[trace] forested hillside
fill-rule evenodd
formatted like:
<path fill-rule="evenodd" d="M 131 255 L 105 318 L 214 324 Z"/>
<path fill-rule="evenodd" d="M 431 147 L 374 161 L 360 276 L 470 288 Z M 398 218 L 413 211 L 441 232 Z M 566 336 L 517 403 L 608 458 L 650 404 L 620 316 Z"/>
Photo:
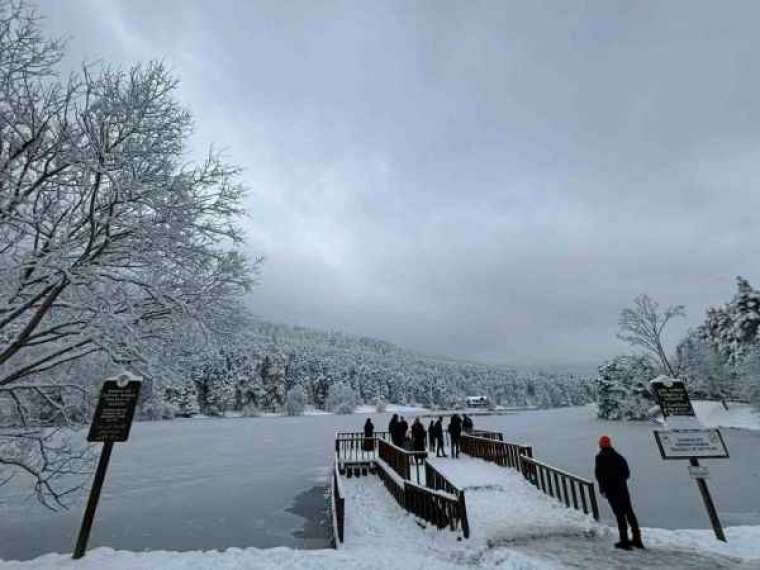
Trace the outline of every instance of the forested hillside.
<path fill-rule="evenodd" d="M 494 404 L 523 406 L 532 405 L 547 407 L 587 403 L 592 399 L 592 381 L 572 374 L 530 372 L 419 354 L 376 339 L 275 324 L 253 320 L 244 334 L 235 335 L 235 341 L 221 347 L 192 372 L 192 382 L 179 382 L 166 387 L 166 401 L 179 413 L 203 412 L 209 414 L 219 414 L 231 410 L 251 412 L 280 410 L 284 405 L 288 394 L 303 391 L 307 403 L 319 409 L 332 409 L 348 398 L 353 403 L 416 403 L 430 407 L 449 407 L 469 395 L 488 395 Z M 340 398 L 329 397 L 339 392 Z"/>

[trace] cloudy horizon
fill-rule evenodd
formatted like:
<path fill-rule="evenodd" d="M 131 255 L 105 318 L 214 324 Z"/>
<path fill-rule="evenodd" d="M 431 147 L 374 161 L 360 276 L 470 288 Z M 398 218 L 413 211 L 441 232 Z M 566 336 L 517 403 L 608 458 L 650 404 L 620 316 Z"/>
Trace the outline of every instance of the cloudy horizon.
<path fill-rule="evenodd" d="M 181 2 L 47 0 L 38 3 L 46 33 L 69 37 L 69 63 L 98 60 L 121 65 L 162 58 L 180 78 L 179 96 L 196 119 L 192 153 L 198 156 L 213 144 L 244 169 L 243 180 L 250 189 L 247 249 L 265 257 L 260 284 L 250 297 L 254 313 L 268 320 L 377 337 L 414 350 L 510 365 L 577 365 L 594 363 L 628 350 L 615 336 L 619 311 L 644 291 L 663 304 L 685 304 L 688 317 L 673 326 L 670 346 L 690 326 L 699 325 L 707 306 L 729 301 L 739 274 L 760 286 L 756 248 L 760 232 L 754 213 L 760 206 L 760 109 L 758 65 L 760 4 L 692 2 L 431 3 Z"/>

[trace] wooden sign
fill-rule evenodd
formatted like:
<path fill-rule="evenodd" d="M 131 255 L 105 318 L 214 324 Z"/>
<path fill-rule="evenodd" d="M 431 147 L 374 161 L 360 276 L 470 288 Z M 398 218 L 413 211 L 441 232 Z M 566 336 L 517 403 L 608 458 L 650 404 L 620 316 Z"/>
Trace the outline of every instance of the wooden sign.
<path fill-rule="evenodd" d="M 114 443 L 127 441 L 139 396 L 142 379 L 125 372 L 117 377 L 106 379 L 102 386 L 97 406 L 87 439 L 91 442 L 104 442 L 92 486 L 72 558 L 79 559 L 85 555 L 88 541 L 108 467 Z"/>
<path fill-rule="evenodd" d="M 108 379 L 103 384 L 97 406 L 87 439 L 91 442 L 122 442 L 127 441 L 139 396 L 141 381 L 133 379 Z"/>
<path fill-rule="evenodd" d="M 682 381 L 674 380 L 670 382 L 652 381 L 651 385 L 658 403 L 660 406 L 664 417 L 675 416 L 696 416 L 685 385 Z"/>

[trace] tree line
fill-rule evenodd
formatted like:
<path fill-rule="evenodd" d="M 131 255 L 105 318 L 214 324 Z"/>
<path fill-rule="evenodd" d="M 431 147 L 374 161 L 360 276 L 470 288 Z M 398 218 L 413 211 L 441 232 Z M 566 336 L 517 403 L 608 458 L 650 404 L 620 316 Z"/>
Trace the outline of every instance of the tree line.
<path fill-rule="evenodd" d="M 431 408 L 447 408 L 461 404 L 465 397 L 473 394 L 488 396 L 493 405 L 553 407 L 588 403 L 594 398 L 592 379 L 570 374 L 522 371 L 496 366 L 436 358 L 402 349 L 389 343 L 373 339 L 251 320 L 242 332 L 191 372 L 191 382 L 181 381 L 166 387 L 162 396 L 166 417 L 199 413 L 219 416 L 231 410 L 253 415 L 258 413 L 283 411 L 291 394 L 317 409 L 335 411 L 364 403 L 382 407 L 384 403 L 415 404 Z"/>

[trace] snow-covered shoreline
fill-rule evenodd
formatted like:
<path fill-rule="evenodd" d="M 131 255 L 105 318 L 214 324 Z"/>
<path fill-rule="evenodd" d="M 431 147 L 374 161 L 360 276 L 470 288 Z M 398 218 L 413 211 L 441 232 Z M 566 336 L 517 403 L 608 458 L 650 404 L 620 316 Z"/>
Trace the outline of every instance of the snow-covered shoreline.
<path fill-rule="evenodd" d="M 715 401 L 698 400 L 693 402 L 693 406 L 696 414 L 701 423 L 708 427 L 745 429 L 754 430 L 760 430 L 760 413 L 747 403 L 727 402 L 728 409 L 724 408 L 721 402 Z"/>
<path fill-rule="evenodd" d="M 397 549 L 363 547 L 349 550 L 300 550 L 281 547 L 268 549 L 250 548 L 230 548 L 223 551 L 188 551 L 184 552 L 162 551 L 134 552 L 101 547 L 89 551 L 84 559 L 75 561 L 65 554 L 47 554 L 30 561 L 0 561 L 0 570 L 269 570 L 278 568 L 300 570 L 333 569 L 337 570 L 350 569 L 386 570 L 390 567 L 402 567 L 406 569 L 435 567 L 444 570 L 462 567 L 455 559 L 448 564 L 442 559 L 431 560 L 426 550 L 409 550 L 401 540 Z M 717 542 L 709 530 L 674 530 L 644 528 L 643 532 L 651 548 L 666 549 L 687 553 L 702 552 L 724 556 L 744 564 L 746 568 L 760 568 L 760 526 L 741 526 L 726 528 L 728 543 Z M 512 552 L 502 552 L 500 556 L 483 556 L 482 563 L 475 566 L 481 568 L 498 568 L 502 570 L 534 569 L 563 566 L 549 566 L 543 561 L 516 550 Z M 606 526 L 610 538 L 615 531 Z M 637 553 L 629 553 L 632 563 Z"/>

